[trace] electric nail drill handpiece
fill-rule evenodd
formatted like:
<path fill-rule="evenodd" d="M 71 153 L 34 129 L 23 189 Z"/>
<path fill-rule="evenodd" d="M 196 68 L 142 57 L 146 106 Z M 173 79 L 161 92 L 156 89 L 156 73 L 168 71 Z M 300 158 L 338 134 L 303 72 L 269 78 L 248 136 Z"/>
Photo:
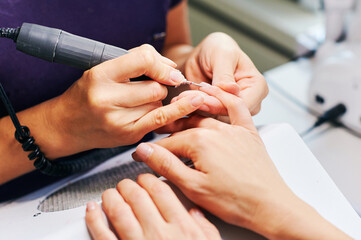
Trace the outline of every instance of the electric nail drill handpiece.
<path fill-rule="evenodd" d="M 85 70 L 89 69 L 105 61 L 127 54 L 127 50 L 109 45 L 93 40 L 71 34 L 59 29 L 51 28 L 35 24 L 23 23 L 21 27 L 15 29 L 13 28 L 1 29 L 1 37 L 5 37 L 13 39 L 16 44 L 16 49 L 29 55 L 48 61 L 67 65 Z"/>

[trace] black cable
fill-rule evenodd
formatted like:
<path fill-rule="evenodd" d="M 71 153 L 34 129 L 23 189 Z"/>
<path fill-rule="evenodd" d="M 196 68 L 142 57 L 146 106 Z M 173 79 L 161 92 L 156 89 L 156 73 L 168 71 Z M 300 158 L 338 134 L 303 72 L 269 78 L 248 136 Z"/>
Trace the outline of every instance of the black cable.
<path fill-rule="evenodd" d="M 0 97 L 16 129 L 15 134 L 15 138 L 18 142 L 22 144 L 22 147 L 25 152 L 30 152 L 28 155 L 29 160 L 34 160 L 34 165 L 41 173 L 52 176 L 66 176 L 74 173 L 83 171 L 91 168 L 105 160 L 102 156 L 90 159 L 77 159 L 66 161 L 61 162 L 48 160 L 45 156 L 41 151 L 39 147 L 35 142 L 35 138 L 30 135 L 30 131 L 28 127 L 21 125 L 18 119 L 11 103 L 7 96 L 5 90 L 0 82 Z M 134 146 L 125 146 L 124 151 L 129 149 Z"/>
<path fill-rule="evenodd" d="M 300 134 L 301 137 L 304 137 L 316 128 L 327 122 L 334 121 L 338 119 L 340 117 L 345 114 L 347 110 L 344 104 L 337 104 L 337 105 L 328 110 L 323 114 L 319 117 L 312 127 L 301 133 Z"/>
<path fill-rule="evenodd" d="M 20 31 L 20 27 L 16 27 L 18 28 L 0 28 L 0 37 L 3 38 L 7 38 L 12 39 L 15 43 L 16 41 Z"/>

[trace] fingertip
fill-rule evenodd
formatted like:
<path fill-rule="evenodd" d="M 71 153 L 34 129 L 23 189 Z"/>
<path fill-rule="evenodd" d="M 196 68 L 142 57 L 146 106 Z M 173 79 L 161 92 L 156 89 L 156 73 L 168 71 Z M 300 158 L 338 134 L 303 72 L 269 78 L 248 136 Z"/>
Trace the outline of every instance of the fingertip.
<path fill-rule="evenodd" d="M 135 152 L 137 156 L 140 161 L 144 161 L 148 160 L 150 156 L 153 152 L 154 151 L 152 147 L 148 144 L 146 143 L 142 143 L 138 145 Z"/>
<path fill-rule="evenodd" d="M 136 152 L 133 152 L 132 155 L 133 160 L 137 162 L 142 162 L 141 158 L 138 156 Z"/>
<path fill-rule="evenodd" d="M 88 201 L 86 208 L 86 212 L 91 212 L 97 209 L 97 203 L 96 203 L 93 201 L 89 202 Z"/>
<path fill-rule="evenodd" d="M 170 75 L 170 81 L 172 85 L 180 85 L 183 81 L 184 83 L 185 78 L 182 73 L 178 70 L 174 69 L 176 70 L 171 70 Z"/>

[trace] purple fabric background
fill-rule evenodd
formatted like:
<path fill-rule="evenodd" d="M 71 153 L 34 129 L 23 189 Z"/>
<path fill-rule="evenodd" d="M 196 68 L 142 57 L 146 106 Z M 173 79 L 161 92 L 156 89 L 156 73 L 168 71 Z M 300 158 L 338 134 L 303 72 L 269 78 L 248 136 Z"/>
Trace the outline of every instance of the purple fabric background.
<path fill-rule="evenodd" d="M 18 27 L 24 22 L 34 23 L 61 29 L 71 33 L 86 37 L 127 49 L 146 43 L 153 45 L 158 51 L 162 50 L 164 39 L 153 40 L 154 34 L 164 32 L 166 28 L 166 17 L 167 11 L 182 0 L 89 0 L 85 1 L 73 0 L 0 0 L 0 27 Z M 15 44 L 7 39 L 0 39 L 0 80 L 9 96 L 17 112 L 59 95 L 65 91 L 68 87 L 82 75 L 82 71 L 70 67 L 49 63 L 24 54 L 15 50 Z M 7 114 L 2 104 L 0 104 L 0 117 Z"/>

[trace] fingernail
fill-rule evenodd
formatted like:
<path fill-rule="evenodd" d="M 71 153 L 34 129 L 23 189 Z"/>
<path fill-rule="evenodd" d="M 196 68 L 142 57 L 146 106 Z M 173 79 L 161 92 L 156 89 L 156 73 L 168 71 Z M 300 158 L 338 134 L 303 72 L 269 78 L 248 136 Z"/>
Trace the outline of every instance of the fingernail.
<path fill-rule="evenodd" d="M 134 153 L 133 151 L 132 156 L 133 160 L 139 162 L 141 162 L 141 160 L 135 151 Z"/>
<path fill-rule="evenodd" d="M 174 71 L 171 71 L 170 76 L 170 80 L 175 84 L 181 84 L 185 79 L 183 75 L 180 71 L 176 70 L 172 70 Z"/>
<path fill-rule="evenodd" d="M 149 145 L 145 143 L 141 143 L 141 145 L 140 143 L 136 149 L 136 152 L 139 157 L 144 160 L 148 159 L 151 154 L 152 154 L 153 150 L 153 148 L 149 146 Z"/>
<path fill-rule="evenodd" d="M 205 217 L 203 213 L 197 208 L 193 208 L 191 212 L 192 216 L 200 218 L 204 218 Z"/>
<path fill-rule="evenodd" d="M 94 202 L 88 202 L 87 205 L 86 211 L 91 211 L 95 210 L 96 206 L 95 204 L 97 203 Z"/>
<path fill-rule="evenodd" d="M 192 98 L 191 103 L 194 107 L 199 107 L 202 103 L 203 105 L 204 99 L 204 98 L 200 96 L 196 96 Z"/>

